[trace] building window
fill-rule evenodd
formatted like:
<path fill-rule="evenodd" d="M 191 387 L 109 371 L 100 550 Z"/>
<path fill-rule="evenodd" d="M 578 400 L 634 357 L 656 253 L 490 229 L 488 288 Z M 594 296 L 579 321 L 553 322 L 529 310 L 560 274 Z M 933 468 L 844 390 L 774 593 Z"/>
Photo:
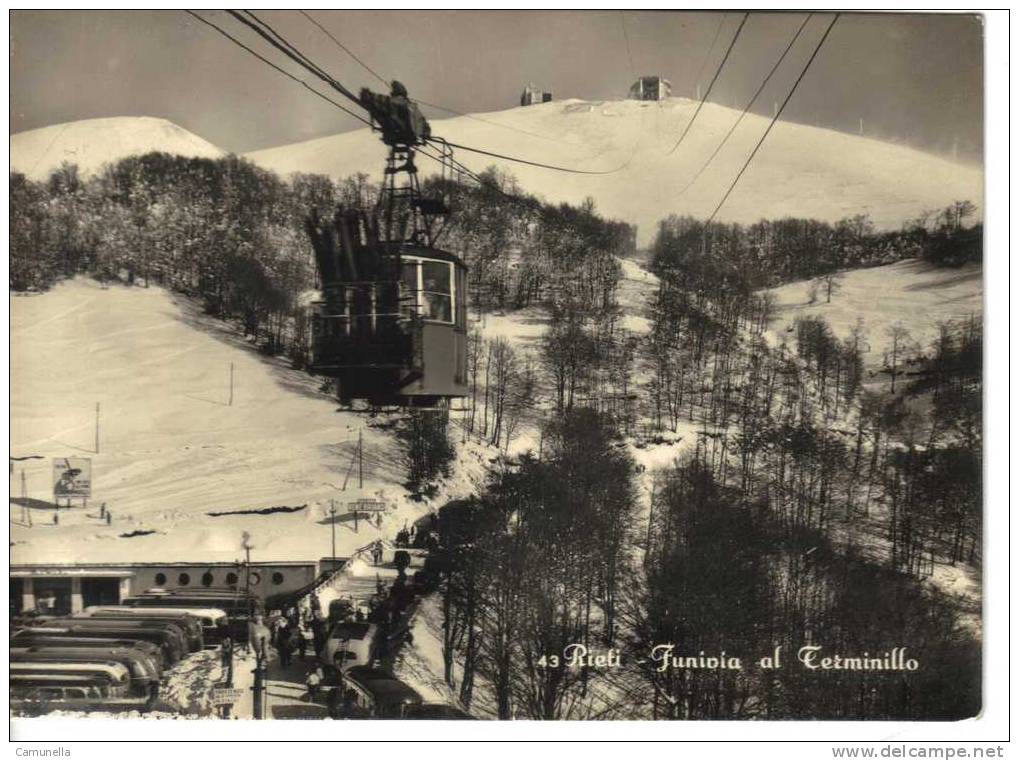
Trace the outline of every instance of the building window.
<path fill-rule="evenodd" d="M 188 573 L 181 573 L 178 578 L 178 582 L 180 586 L 185 586 L 189 585 L 190 581 L 190 577 Z"/>
<path fill-rule="evenodd" d="M 165 574 L 160 572 L 155 575 L 155 584 L 158 586 L 163 586 L 166 584 L 167 578 Z"/>
<path fill-rule="evenodd" d="M 253 585 L 258 585 L 261 581 L 261 577 L 260 573 L 256 572 L 252 572 L 250 575 L 251 583 Z"/>
<path fill-rule="evenodd" d="M 208 587 L 212 585 L 213 581 L 213 575 L 210 571 L 203 574 L 202 579 L 201 579 L 203 586 Z"/>
<path fill-rule="evenodd" d="M 272 574 L 272 581 L 274 585 L 280 585 L 284 582 L 284 577 L 282 573 L 277 571 Z"/>
<path fill-rule="evenodd" d="M 232 586 L 236 586 L 238 582 L 238 575 L 233 572 L 229 572 L 226 576 L 226 581 L 227 585 Z"/>

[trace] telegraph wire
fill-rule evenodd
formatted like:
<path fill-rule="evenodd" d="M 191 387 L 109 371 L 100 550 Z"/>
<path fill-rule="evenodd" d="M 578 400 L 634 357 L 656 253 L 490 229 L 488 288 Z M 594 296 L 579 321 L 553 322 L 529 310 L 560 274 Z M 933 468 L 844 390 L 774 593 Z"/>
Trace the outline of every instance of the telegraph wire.
<path fill-rule="evenodd" d="M 715 158 L 721 150 L 752 107 L 790 51 L 800 36 L 813 14 L 809 12 L 782 53 L 737 119 L 717 147 L 679 194 L 681 196 L 694 184 Z"/>
<path fill-rule="evenodd" d="M 685 138 L 694 123 L 727 61 L 749 17 L 749 12 L 745 12 L 741 21 L 719 65 L 693 115 L 676 144 L 667 152 L 670 156 L 679 146 Z"/>
<path fill-rule="evenodd" d="M 841 14 L 836 13 L 791 88 L 789 92 L 751 153 L 705 224 L 705 228 L 713 221 L 718 212 L 724 204 L 750 164 L 804 77 L 821 49 Z"/>

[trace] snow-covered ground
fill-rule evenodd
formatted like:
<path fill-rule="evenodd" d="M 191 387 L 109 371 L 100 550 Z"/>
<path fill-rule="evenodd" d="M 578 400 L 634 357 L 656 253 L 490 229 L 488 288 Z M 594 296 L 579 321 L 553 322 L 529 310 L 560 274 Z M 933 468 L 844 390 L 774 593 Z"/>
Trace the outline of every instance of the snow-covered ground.
<path fill-rule="evenodd" d="M 579 203 L 590 195 L 604 215 L 637 224 L 640 246 L 651 240 L 658 220 L 671 213 L 708 217 L 769 123 L 768 118 L 749 113 L 711 165 L 691 187 L 686 187 L 738 117 L 741 111 L 707 102 L 679 149 L 669 153 L 695 111 L 696 101 L 671 97 L 663 102 L 564 100 L 496 112 L 432 120 L 433 133 L 456 143 L 556 165 L 606 173 L 602 174 L 566 174 L 458 150 L 455 157 L 475 172 L 494 164 L 514 174 L 523 189 L 552 201 Z M 717 219 L 753 223 L 763 218 L 806 217 L 832 221 L 856 214 L 869 214 L 880 228 L 895 228 L 926 210 L 941 208 L 958 199 L 968 199 L 982 207 L 982 170 L 898 145 L 826 129 L 779 120 Z M 285 176 L 295 172 L 327 174 L 340 179 L 362 171 L 375 178 L 385 150 L 375 135 L 364 129 L 254 152 L 246 157 Z M 432 172 L 438 165 L 423 157 L 418 163 L 422 172 Z"/>
<path fill-rule="evenodd" d="M 12 477 L 12 494 L 19 497 L 21 471 L 34 506 L 32 528 L 21 524 L 22 507 L 11 504 L 11 562 L 50 562 L 231 561 L 238 556 L 242 531 L 251 533 L 256 560 L 313 560 L 330 554 L 329 501 L 342 504 L 361 498 L 382 498 L 390 506 L 380 533 L 385 537 L 449 498 L 469 494 L 489 463 L 469 442 L 457 462 L 457 470 L 431 502 L 413 502 L 401 484 L 405 476 L 392 432 L 373 427 L 387 419 L 336 411 L 336 403 L 310 376 L 290 369 L 285 361 L 261 356 L 242 341 L 231 327 L 202 315 L 194 305 L 159 288 L 109 287 L 82 278 L 58 284 L 47 294 L 11 297 L 11 455 L 41 457 L 18 462 Z M 59 526 L 52 525 L 51 457 L 92 457 L 93 498 L 88 507 L 61 511 Z M 336 526 L 337 552 L 343 555 L 373 540 L 380 532 L 344 521 Z M 289 514 L 209 516 L 207 512 L 280 506 L 307 507 Z M 365 453 L 364 488 L 359 488 L 356 467 L 343 490 L 360 431 Z M 100 404 L 100 452 L 94 452 L 95 405 Z M 109 527 L 97 517 L 99 503 L 105 501 L 114 519 Z M 234 404 L 229 404 L 230 365 L 234 365 Z M 119 535 L 138 530 L 156 532 L 124 539 Z"/>
<path fill-rule="evenodd" d="M 839 338 L 848 338 L 858 320 L 862 318 L 865 334 L 864 363 L 871 368 L 880 364 L 891 342 L 889 329 L 900 322 L 921 349 L 927 349 L 937 337 L 939 322 L 966 320 L 972 315 L 980 317 L 983 311 L 983 289 L 982 268 L 978 265 L 967 265 L 958 269 L 936 268 L 919 260 L 906 260 L 888 265 L 844 272 L 838 291 L 827 304 L 822 286 L 815 304 L 809 298 L 810 281 L 794 282 L 772 289 L 777 306 L 770 337 L 774 344 L 786 336 L 791 346 L 794 340 L 793 324 L 798 317 L 823 317 Z"/>
<path fill-rule="evenodd" d="M 165 119 L 146 117 L 112 117 L 57 124 L 12 135 L 10 141 L 10 170 L 24 173 L 29 179 L 43 180 L 64 162 L 77 165 L 81 176 L 86 177 L 99 171 L 103 165 L 126 157 L 158 151 L 190 157 L 217 158 L 226 155 L 226 151 Z"/>

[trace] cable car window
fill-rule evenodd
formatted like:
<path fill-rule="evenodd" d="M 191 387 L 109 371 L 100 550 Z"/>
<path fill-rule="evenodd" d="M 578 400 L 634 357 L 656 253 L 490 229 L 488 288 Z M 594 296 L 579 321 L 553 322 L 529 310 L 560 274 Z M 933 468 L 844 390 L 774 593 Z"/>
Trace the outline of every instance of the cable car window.
<path fill-rule="evenodd" d="M 445 262 L 422 261 L 422 290 L 423 294 L 422 315 L 425 319 L 452 322 L 452 264 Z"/>
<path fill-rule="evenodd" d="M 418 308 L 419 276 L 419 266 L 420 262 L 417 260 L 404 260 L 402 264 L 401 278 L 406 291 L 402 297 L 401 308 L 401 312 L 407 315 L 412 315 L 416 313 Z"/>
<path fill-rule="evenodd" d="M 210 571 L 203 574 L 201 581 L 203 585 L 207 587 L 212 585 L 213 581 L 213 575 Z"/>
<path fill-rule="evenodd" d="M 167 578 L 164 573 L 157 573 L 155 576 L 155 582 L 157 586 L 161 586 L 165 585 Z"/>
<path fill-rule="evenodd" d="M 183 586 L 187 586 L 190 582 L 190 577 L 188 573 L 181 573 L 178 578 L 179 585 Z"/>
<path fill-rule="evenodd" d="M 451 268 L 450 264 L 445 262 L 422 261 L 422 282 L 424 291 L 447 294 L 451 294 L 451 283 L 450 276 Z"/>

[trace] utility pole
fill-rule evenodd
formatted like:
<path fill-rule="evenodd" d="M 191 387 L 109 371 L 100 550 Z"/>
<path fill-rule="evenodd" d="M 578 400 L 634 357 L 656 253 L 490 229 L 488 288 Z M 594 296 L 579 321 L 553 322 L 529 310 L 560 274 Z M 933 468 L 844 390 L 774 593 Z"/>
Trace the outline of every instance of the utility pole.
<path fill-rule="evenodd" d="M 21 496 L 25 521 L 30 528 L 32 525 L 31 518 L 31 514 L 28 503 L 26 479 L 24 469 L 20 470 L 21 492 Z"/>
<path fill-rule="evenodd" d="M 263 705 L 264 695 L 265 661 L 264 650 L 259 648 L 256 652 L 256 663 L 255 668 L 252 672 L 254 676 L 253 691 L 253 718 L 261 721 L 264 717 Z"/>
<path fill-rule="evenodd" d="M 331 550 L 331 567 L 333 571 L 337 570 L 335 561 L 336 555 L 335 532 L 336 527 L 335 520 L 336 513 L 335 500 L 331 499 L 330 502 L 329 514 L 331 517 L 331 522 L 330 520 L 332 539 Z"/>
<path fill-rule="evenodd" d="M 245 564 L 246 568 L 245 577 L 245 593 L 247 602 L 249 623 L 253 618 L 253 605 L 250 592 L 251 573 L 250 560 L 250 553 L 253 546 L 250 541 L 250 534 L 246 531 L 242 533 L 242 547 L 245 551 Z"/>
<path fill-rule="evenodd" d="M 230 363 L 229 386 L 229 397 L 228 406 L 232 406 L 234 393 L 234 363 L 232 362 Z"/>
<path fill-rule="evenodd" d="M 100 403 L 97 401 L 95 412 L 95 445 L 94 450 L 97 455 L 100 451 L 99 445 L 100 435 L 99 431 L 100 413 Z"/>
<path fill-rule="evenodd" d="M 358 461 L 359 483 L 359 489 L 363 489 L 363 447 L 362 430 L 359 428 L 358 437 Z M 356 513 L 355 518 L 356 520 Z"/>

